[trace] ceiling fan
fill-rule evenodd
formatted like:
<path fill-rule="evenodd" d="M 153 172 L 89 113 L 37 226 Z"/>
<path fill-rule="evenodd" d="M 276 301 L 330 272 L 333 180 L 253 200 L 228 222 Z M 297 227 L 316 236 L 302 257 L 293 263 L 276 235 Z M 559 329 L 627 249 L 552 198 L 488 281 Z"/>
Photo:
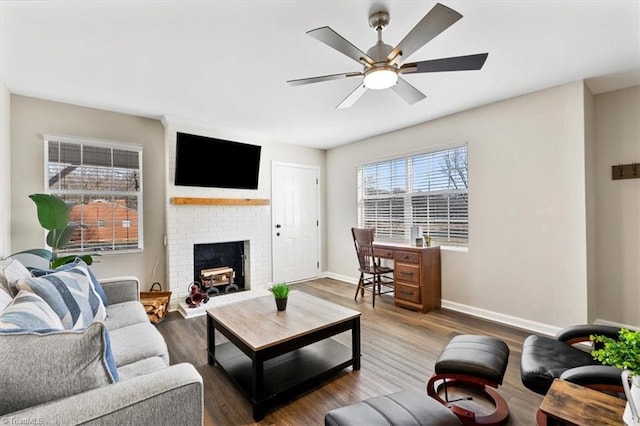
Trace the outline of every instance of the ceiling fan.
<path fill-rule="evenodd" d="M 369 89 L 377 90 L 391 88 L 410 105 L 427 97 L 400 76 L 406 74 L 470 70 L 480 70 L 487 59 L 488 53 L 477 54 L 429 60 L 411 63 L 402 63 L 419 49 L 453 24 L 462 18 L 461 14 L 439 3 L 437 3 L 395 48 L 382 42 L 382 31 L 388 26 L 390 18 L 388 11 L 381 10 L 372 14 L 369 18 L 369 24 L 377 33 L 378 42 L 365 53 L 327 26 L 315 29 L 306 33 L 333 48 L 364 66 L 363 72 L 348 72 L 286 81 L 290 85 L 295 86 L 353 77 L 362 77 L 361 82 L 336 108 L 349 108 Z"/>

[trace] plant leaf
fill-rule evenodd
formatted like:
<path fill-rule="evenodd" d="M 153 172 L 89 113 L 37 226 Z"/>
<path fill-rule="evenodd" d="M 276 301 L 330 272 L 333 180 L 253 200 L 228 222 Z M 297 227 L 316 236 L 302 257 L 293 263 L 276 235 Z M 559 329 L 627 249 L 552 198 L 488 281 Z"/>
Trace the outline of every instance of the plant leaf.
<path fill-rule="evenodd" d="M 38 219 L 42 227 L 50 231 L 57 229 L 64 229 L 67 227 L 69 220 L 69 207 L 62 199 L 56 196 L 48 194 L 33 194 L 28 197 L 33 200 L 37 207 L 37 213 Z"/>
<path fill-rule="evenodd" d="M 51 251 L 47 249 L 31 249 L 23 251 L 16 253 L 14 253 L 9 257 L 21 254 L 31 254 L 45 259 L 50 261 L 52 259 L 53 255 L 52 251 Z"/>

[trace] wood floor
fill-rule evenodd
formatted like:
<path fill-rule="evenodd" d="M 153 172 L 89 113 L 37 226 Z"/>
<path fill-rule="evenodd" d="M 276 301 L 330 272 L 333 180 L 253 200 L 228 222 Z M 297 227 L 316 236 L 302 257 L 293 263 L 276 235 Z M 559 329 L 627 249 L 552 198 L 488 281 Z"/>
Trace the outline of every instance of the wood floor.
<path fill-rule="evenodd" d="M 353 301 L 354 286 L 330 279 L 319 279 L 294 285 L 295 289 L 362 312 L 361 328 L 362 338 L 362 369 L 356 372 L 346 369 L 343 374 L 287 404 L 273 410 L 258 425 L 322 425 L 325 413 L 332 409 L 357 402 L 370 397 L 406 389 L 424 390 L 426 381 L 433 372 L 433 366 L 440 352 L 449 340 L 457 334 L 477 334 L 494 336 L 506 342 L 511 350 L 503 385 L 499 390 L 509 405 L 510 411 L 508 425 L 535 425 L 535 413 L 543 398 L 521 385 L 519 368 L 522 343 L 530 333 L 450 311 L 440 310 L 422 314 L 394 306 L 391 294 L 376 298 L 376 308 L 371 307 L 370 294 L 366 294 L 364 300 Z M 172 364 L 188 362 L 195 366 L 204 379 L 204 407 L 205 425 L 237 425 L 254 424 L 250 404 L 218 367 L 208 366 L 206 354 L 206 316 L 186 320 L 174 311 L 158 328 L 167 341 Z M 350 333 L 335 337 L 343 343 L 350 346 Z M 223 336 L 215 336 L 218 343 Z"/>

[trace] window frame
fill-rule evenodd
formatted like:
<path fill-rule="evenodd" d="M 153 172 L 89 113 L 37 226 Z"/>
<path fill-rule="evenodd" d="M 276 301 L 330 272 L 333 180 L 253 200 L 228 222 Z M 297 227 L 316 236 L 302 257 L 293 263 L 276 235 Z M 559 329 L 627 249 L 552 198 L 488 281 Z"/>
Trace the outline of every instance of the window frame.
<path fill-rule="evenodd" d="M 382 216 L 382 222 L 387 221 L 389 225 L 389 230 L 377 233 L 375 238 L 382 241 L 397 242 L 410 242 L 410 231 L 415 222 L 416 207 L 420 204 L 414 205 L 414 198 L 445 195 L 447 199 L 447 213 L 446 220 L 448 237 L 444 238 L 432 237 L 432 245 L 438 245 L 456 247 L 467 249 L 469 244 L 469 207 L 468 203 L 469 191 L 469 155 L 467 143 L 458 143 L 416 152 L 406 153 L 399 156 L 376 159 L 356 165 L 356 199 L 357 221 L 359 227 L 370 226 L 366 210 L 365 202 L 389 201 L 389 216 L 396 214 L 403 217 L 395 220 L 391 217 Z M 439 189 L 428 191 L 415 189 L 413 185 L 419 185 L 414 174 L 415 160 L 422 156 L 431 156 L 435 158 L 440 153 L 445 155 L 463 148 L 465 162 L 464 177 L 459 179 L 464 183 L 464 188 L 455 188 Z M 388 167 L 389 173 L 388 181 L 383 182 L 375 187 L 376 191 L 387 186 L 388 194 L 366 194 L 364 183 L 366 166 Z M 460 195 L 466 204 L 464 211 L 465 216 L 452 220 L 457 209 L 451 201 L 451 196 Z M 395 168 L 398 161 L 402 162 L 403 168 L 400 173 L 404 177 L 399 181 L 394 179 Z M 466 238 L 456 238 L 455 224 L 462 225 Z M 430 183 L 429 169 L 423 178 Z M 397 205 L 402 205 L 402 210 L 392 206 L 393 199 Z M 403 230 L 392 230 L 397 227 L 400 222 Z M 449 181 L 451 174 L 447 174 L 447 185 L 450 186 Z M 427 234 L 426 226 L 418 222 Z"/>
<path fill-rule="evenodd" d="M 51 135 L 44 134 L 43 138 L 44 160 L 44 188 L 46 193 L 61 196 L 67 195 L 74 196 L 94 196 L 100 194 L 111 197 L 123 196 L 128 197 L 136 197 L 137 209 L 138 242 L 137 247 L 113 248 L 106 250 L 96 250 L 95 248 L 63 249 L 59 252 L 69 255 L 78 254 L 97 253 L 101 255 L 118 255 L 130 253 L 141 253 L 144 249 L 144 223 L 143 196 L 144 192 L 143 185 L 143 145 L 94 138 Z M 71 189 L 54 189 L 50 187 L 49 176 L 50 161 L 49 156 L 49 143 L 58 143 L 73 144 L 95 148 L 106 148 L 114 150 L 138 152 L 138 184 L 139 190 L 135 192 L 127 191 Z M 110 225 L 115 227 L 116 220 Z M 113 239 L 110 245 L 114 246 Z"/>

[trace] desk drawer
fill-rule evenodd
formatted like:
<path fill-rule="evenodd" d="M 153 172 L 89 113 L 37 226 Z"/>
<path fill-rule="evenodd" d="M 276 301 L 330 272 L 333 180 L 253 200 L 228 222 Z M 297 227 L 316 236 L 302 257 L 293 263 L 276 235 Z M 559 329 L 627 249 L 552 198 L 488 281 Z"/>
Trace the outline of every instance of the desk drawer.
<path fill-rule="evenodd" d="M 394 277 L 396 281 L 404 281 L 417 284 L 420 282 L 420 269 L 419 265 L 415 265 L 396 262 L 395 267 Z"/>
<path fill-rule="evenodd" d="M 374 252 L 374 257 L 378 258 L 382 258 L 393 259 L 394 257 L 394 251 L 391 249 L 379 248 L 375 248 L 375 246 L 373 250 Z"/>
<path fill-rule="evenodd" d="M 417 286 L 395 282 L 395 298 L 415 303 L 421 303 L 420 294 L 420 288 Z"/>
<path fill-rule="evenodd" d="M 420 254 L 416 252 L 402 251 L 396 251 L 395 254 L 395 260 L 398 261 L 408 263 L 418 264 L 420 260 Z"/>

